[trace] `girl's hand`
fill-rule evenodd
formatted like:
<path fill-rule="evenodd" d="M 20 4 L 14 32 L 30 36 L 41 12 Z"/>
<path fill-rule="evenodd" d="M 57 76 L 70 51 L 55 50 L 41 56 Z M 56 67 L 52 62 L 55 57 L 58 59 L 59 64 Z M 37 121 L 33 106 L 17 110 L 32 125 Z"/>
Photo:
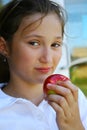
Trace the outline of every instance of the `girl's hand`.
<path fill-rule="evenodd" d="M 53 94 L 47 95 L 46 100 L 48 100 L 48 103 L 53 107 L 56 112 L 56 116 L 57 114 L 56 118 L 59 129 L 60 130 L 84 130 L 80 117 L 78 105 L 78 90 L 76 86 L 72 84 L 69 80 L 65 81 L 61 81 L 61 82 L 59 81 L 58 85 L 50 84 L 50 82 L 47 86 L 47 88 L 52 90 L 56 92 L 56 94 Z"/>

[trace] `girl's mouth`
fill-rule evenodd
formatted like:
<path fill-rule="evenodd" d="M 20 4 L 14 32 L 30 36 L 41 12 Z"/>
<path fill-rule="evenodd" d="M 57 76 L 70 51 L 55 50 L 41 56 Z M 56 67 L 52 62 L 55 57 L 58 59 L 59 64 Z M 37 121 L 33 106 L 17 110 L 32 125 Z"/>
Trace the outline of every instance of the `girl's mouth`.
<path fill-rule="evenodd" d="M 50 72 L 50 71 L 52 67 L 49 67 L 45 68 L 36 68 L 36 70 L 42 73 L 46 73 Z"/>

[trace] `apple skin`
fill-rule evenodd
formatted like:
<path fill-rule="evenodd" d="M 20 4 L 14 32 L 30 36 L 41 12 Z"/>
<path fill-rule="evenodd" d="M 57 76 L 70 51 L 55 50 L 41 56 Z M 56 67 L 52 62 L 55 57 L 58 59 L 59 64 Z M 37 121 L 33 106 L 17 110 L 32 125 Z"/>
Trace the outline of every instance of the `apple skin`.
<path fill-rule="evenodd" d="M 44 93 L 47 94 L 56 94 L 56 92 L 52 90 L 49 90 L 47 87 L 48 82 L 49 83 L 53 84 L 57 84 L 58 81 L 65 81 L 69 80 L 69 78 L 61 74 L 54 74 L 49 76 L 45 79 L 44 83 L 43 88 Z"/>

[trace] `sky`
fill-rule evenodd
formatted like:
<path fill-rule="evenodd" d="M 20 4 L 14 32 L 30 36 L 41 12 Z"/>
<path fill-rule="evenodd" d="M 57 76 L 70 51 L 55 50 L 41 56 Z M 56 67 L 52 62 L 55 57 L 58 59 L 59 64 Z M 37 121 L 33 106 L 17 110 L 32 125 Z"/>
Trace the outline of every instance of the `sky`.
<path fill-rule="evenodd" d="M 4 4 L 10 1 L 8 0 L 2 0 Z"/>

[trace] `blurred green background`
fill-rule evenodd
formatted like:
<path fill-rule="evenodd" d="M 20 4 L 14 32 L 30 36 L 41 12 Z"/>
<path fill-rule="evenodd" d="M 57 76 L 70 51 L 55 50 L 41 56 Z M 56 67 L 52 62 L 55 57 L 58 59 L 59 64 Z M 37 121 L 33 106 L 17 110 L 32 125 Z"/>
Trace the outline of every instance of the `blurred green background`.
<path fill-rule="evenodd" d="M 87 58 L 81 58 L 80 60 L 76 60 L 79 62 L 75 62 L 73 63 L 75 64 L 71 65 L 70 70 L 70 77 L 72 82 L 76 85 L 83 91 L 86 96 L 87 96 Z"/>

